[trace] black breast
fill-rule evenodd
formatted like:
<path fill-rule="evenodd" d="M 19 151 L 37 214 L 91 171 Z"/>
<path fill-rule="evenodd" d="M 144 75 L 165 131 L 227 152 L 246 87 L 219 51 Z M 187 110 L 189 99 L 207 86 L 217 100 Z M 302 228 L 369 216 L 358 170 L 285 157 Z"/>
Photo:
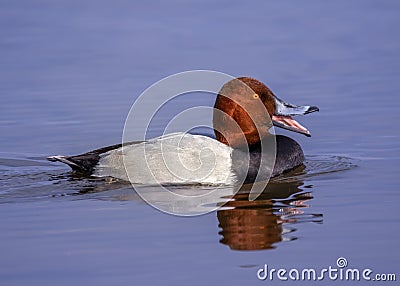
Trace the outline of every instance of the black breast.
<path fill-rule="evenodd" d="M 244 183 L 250 183 L 255 182 L 258 174 L 260 174 L 256 181 L 261 181 L 279 175 L 303 164 L 304 160 L 304 155 L 300 145 L 294 140 L 288 137 L 281 135 L 276 135 L 276 150 L 264 150 L 261 153 L 261 144 L 249 146 L 249 151 L 250 161 L 248 171 L 247 170 L 246 152 L 240 149 L 235 149 L 232 156 L 233 162 L 233 168 L 240 181 L 244 179 Z M 269 137 L 264 140 L 272 140 L 265 145 L 271 144 L 273 137 Z M 274 155 L 275 155 L 275 163 L 272 168 L 271 163 L 274 159 Z M 263 158 L 262 165 L 261 162 L 261 158 Z"/>

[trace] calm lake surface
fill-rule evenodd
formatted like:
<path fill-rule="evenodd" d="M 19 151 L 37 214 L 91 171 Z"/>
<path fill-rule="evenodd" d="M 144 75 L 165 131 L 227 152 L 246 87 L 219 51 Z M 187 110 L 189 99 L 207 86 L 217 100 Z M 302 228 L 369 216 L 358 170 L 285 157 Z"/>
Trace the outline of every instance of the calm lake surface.
<path fill-rule="evenodd" d="M 400 256 L 399 201 L 400 128 L 399 96 L 400 84 L 400 3 L 396 1 L 310 1 L 302 2 L 262 1 L 258 2 L 206 1 L 191 3 L 183 1 L 144 1 L 5 1 L 0 3 L 0 253 L 0 285 L 219 285 L 285 284 L 277 279 L 262 281 L 257 280 L 257 271 L 266 264 L 271 268 L 335 268 L 338 257 L 345 257 L 350 268 L 370 268 L 375 273 L 395 273 L 399 279 Z M 47 156 L 58 154 L 72 155 L 121 142 L 124 121 L 134 100 L 151 84 L 169 75 L 192 69 L 216 70 L 235 76 L 252 76 L 264 82 L 281 98 L 291 103 L 317 105 L 321 111 L 298 119 L 313 133 L 311 138 L 281 130 L 276 132 L 292 137 L 302 145 L 307 158 L 306 167 L 272 182 L 260 199 L 249 204 L 241 194 L 225 208 L 205 215 L 187 218 L 164 214 L 143 202 L 128 184 L 79 177 L 70 172 L 67 166 L 46 161 Z M 345 281 L 289 282 L 300 285 L 350 285 Z M 169 107 L 179 109 L 187 103 L 183 100 Z M 397 282 L 375 282 L 370 285 L 393 285 Z M 151 131 L 157 136 L 162 130 L 156 125 Z M 189 103 L 196 105 L 196 98 Z"/>

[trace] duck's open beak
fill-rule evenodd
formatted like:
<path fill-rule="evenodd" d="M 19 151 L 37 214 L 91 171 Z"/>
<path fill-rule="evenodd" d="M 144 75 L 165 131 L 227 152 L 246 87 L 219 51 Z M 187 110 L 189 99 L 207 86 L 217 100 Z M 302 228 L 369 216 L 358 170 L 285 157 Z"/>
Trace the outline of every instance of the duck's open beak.
<path fill-rule="evenodd" d="M 274 99 L 275 99 L 276 111 L 272 117 L 273 125 L 281 128 L 300 133 L 309 137 L 311 136 L 310 132 L 303 126 L 293 119 L 292 116 L 299 115 L 303 115 L 314 112 L 319 111 L 319 108 L 315 106 L 296 106 L 285 102 L 275 96 Z"/>

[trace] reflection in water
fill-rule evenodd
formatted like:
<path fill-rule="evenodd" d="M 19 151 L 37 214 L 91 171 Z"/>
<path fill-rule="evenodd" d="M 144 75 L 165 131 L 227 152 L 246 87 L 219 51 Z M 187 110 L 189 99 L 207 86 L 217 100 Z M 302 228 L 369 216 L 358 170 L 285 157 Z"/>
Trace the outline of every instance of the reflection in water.
<path fill-rule="evenodd" d="M 219 197 L 213 202 L 203 202 L 199 207 L 206 208 L 215 208 L 215 204 L 224 205 L 217 212 L 221 238 L 220 242 L 235 250 L 258 250 L 275 248 L 278 242 L 296 239 L 294 224 L 302 222 L 322 222 L 322 214 L 315 214 L 308 212 L 310 200 L 313 198 L 310 191 L 311 186 L 303 183 L 311 184 L 315 176 L 315 178 L 350 169 L 355 166 L 350 158 L 330 156 L 308 156 L 305 168 L 300 168 L 271 180 L 260 196 L 254 201 L 248 201 L 248 195 L 252 185 L 245 185 L 233 196 L 227 194 L 229 190 L 222 188 L 218 190 Z M 2 161 L 0 165 L 0 203 L 10 203 L 48 199 L 65 199 L 82 200 L 91 199 L 123 201 L 127 200 L 145 203 L 132 189 L 130 184 L 112 179 L 98 179 L 91 177 L 84 177 L 72 172 L 67 172 L 62 168 L 55 167 L 43 158 L 16 158 Z M 171 190 L 179 194 L 193 195 L 201 192 L 208 191 L 211 187 L 199 186 L 171 186 Z M 162 194 L 164 190 L 152 187 L 148 190 Z"/>
<path fill-rule="evenodd" d="M 231 249 L 238 250 L 259 250 L 275 248 L 275 244 L 282 241 L 297 239 L 293 236 L 289 238 L 284 235 L 297 229 L 288 226 L 300 222 L 322 222 L 322 214 L 306 214 L 304 210 L 310 207 L 305 203 L 313 198 L 310 192 L 304 192 L 300 187 L 304 184 L 300 181 L 294 181 L 290 182 L 276 183 L 270 182 L 259 197 L 253 201 L 248 201 L 248 194 L 252 185 L 245 185 L 239 191 L 223 208 L 217 211 L 217 216 L 221 230 L 218 234 L 222 235 L 221 243 L 228 245 Z"/>
<path fill-rule="evenodd" d="M 311 186 L 305 186 L 302 180 L 296 180 L 296 175 L 303 174 L 304 170 L 300 168 L 293 172 L 287 174 L 287 180 L 279 179 L 268 184 L 260 196 L 255 201 L 249 201 L 248 197 L 252 184 L 244 185 L 234 196 L 228 195 L 219 199 L 221 205 L 225 204 L 217 212 L 221 237 L 220 242 L 235 250 L 262 250 L 275 248 L 278 242 L 296 240 L 294 224 L 308 222 L 323 223 L 322 214 L 318 214 L 307 212 L 310 207 L 309 203 L 313 198 L 310 191 Z M 135 192 L 132 192 L 131 186 L 119 181 L 91 180 L 90 184 L 82 185 L 72 195 L 81 199 L 86 199 L 90 198 L 110 200 L 134 200 L 144 202 Z M 175 192 L 188 195 L 196 190 L 203 189 L 199 186 L 190 188 L 182 186 L 175 188 Z M 149 192 L 157 190 L 161 193 L 166 192 L 159 188 L 149 188 Z M 207 204 L 202 207 L 215 208 Z"/>

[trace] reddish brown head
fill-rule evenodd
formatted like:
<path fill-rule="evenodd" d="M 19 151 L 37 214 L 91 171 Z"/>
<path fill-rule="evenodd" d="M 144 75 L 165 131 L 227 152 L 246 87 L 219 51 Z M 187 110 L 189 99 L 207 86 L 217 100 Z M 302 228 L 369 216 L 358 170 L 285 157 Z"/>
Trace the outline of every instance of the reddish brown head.
<path fill-rule="evenodd" d="M 255 79 L 247 77 L 241 77 L 227 82 L 221 89 L 218 95 L 214 106 L 213 123 L 214 130 L 217 140 L 234 148 L 246 145 L 252 145 L 259 142 L 263 137 L 269 135 L 269 130 L 273 125 L 309 136 L 311 135 L 308 130 L 297 122 L 290 116 L 306 114 L 320 110 L 314 106 L 297 106 L 290 104 L 284 102 L 275 96 L 271 90 L 263 83 Z"/>
<path fill-rule="evenodd" d="M 217 140 L 232 147 L 238 147 L 246 144 L 251 145 L 260 141 L 260 139 L 267 135 L 269 129 L 272 125 L 271 118 L 275 111 L 275 107 L 274 96 L 271 90 L 261 82 L 255 79 L 247 77 L 242 77 L 230 81 L 222 87 L 217 97 L 214 108 L 222 112 L 215 111 L 213 117 L 213 122 L 214 130 Z"/>

